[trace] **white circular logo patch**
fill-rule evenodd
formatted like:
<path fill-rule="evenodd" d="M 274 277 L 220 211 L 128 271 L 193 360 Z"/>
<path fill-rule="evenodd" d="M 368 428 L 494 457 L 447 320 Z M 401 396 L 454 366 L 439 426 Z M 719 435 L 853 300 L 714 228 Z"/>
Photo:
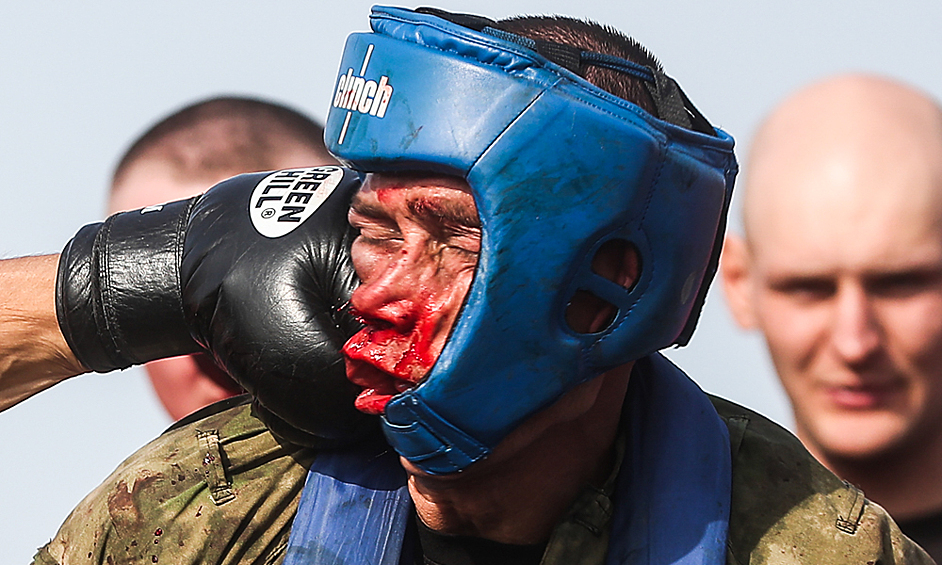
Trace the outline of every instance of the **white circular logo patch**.
<path fill-rule="evenodd" d="M 317 167 L 276 171 L 263 179 L 254 189 L 250 202 L 249 214 L 255 229 L 262 235 L 269 238 L 279 238 L 291 232 L 313 214 L 338 186 L 343 177 L 343 170 L 335 166 Z"/>

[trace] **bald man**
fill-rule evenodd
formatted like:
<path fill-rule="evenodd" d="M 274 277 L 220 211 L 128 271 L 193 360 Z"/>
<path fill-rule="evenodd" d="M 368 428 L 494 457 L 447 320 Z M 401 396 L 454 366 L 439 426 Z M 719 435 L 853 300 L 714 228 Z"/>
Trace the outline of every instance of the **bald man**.
<path fill-rule="evenodd" d="M 800 91 L 774 111 L 761 128 L 752 147 L 745 184 L 744 209 L 745 237 L 728 236 L 723 262 L 723 280 L 730 306 L 740 326 L 759 329 L 765 336 L 776 370 L 793 405 L 797 435 L 814 455 L 840 477 L 863 488 L 868 497 L 886 507 L 906 532 L 938 560 L 942 557 L 942 110 L 930 97 L 907 86 L 877 77 L 853 75 L 834 78 Z"/>
<path fill-rule="evenodd" d="M 192 104 L 161 120 L 134 142 L 121 159 L 114 173 L 108 206 L 109 214 L 187 198 L 201 193 L 218 182 L 241 173 L 336 163 L 324 147 L 322 126 L 296 111 L 271 102 L 239 97 L 216 97 Z M 196 354 L 153 361 L 144 365 L 154 389 L 169 416 L 177 420 L 207 405 L 242 392 L 241 387 L 220 370 L 206 354 Z"/>

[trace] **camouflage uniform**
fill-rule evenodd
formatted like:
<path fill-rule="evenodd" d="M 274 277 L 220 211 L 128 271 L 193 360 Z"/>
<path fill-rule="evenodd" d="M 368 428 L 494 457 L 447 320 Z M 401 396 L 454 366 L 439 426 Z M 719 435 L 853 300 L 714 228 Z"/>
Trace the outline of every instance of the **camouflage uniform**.
<path fill-rule="evenodd" d="M 252 563 L 281 564 L 307 470 L 316 452 L 277 439 L 251 414 L 250 405 L 222 406 L 203 419 L 175 427 L 130 457 L 72 512 L 54 539 L 36 554 L 34 564 L 89 564 L 162 563 L 179 565 Z M 886 512 L 818 464 L 792 435 L 764 417 L 725 400 L 712 398 L 715 407 L 729 427 L 733 458 L 733 483 L 727 561 L 729 565 L 780 563 L 858 563 L 863 565 L 932 563 L 931 559 L 900 532 Z M 614 475 L 602 489 L 586 489 L 553 533 L 542 564 L 546 565 L 602 565 L 608 543 L 612 502 Z"/>

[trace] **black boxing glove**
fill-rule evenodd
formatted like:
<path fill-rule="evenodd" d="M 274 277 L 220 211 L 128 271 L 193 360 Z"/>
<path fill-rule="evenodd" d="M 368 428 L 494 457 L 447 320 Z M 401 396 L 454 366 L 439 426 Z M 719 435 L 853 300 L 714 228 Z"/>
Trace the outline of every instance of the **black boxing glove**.
<path fill-rule="evenodd" d="M 356 232 L 345 222 L 349 202 L 361 182 L 357 173 L 337 166 L 241 175 L 218 184 L 200 197 L 113 215 L 104 222 L 83 227 L 60 256 L 56 303 L 60 328 L 76 357 L 88 368 L 100 372 L 207 349 L 228 373 L 254 396 L 255 411 L 276 433 L 301 444 L 327 446 L 354 440 L 377 430 L 376 421 L 352 408 L 358 389 L 346 379 L 340 347 L 360 326 L 344 307 L 358 282 L 348 253 Z"/>

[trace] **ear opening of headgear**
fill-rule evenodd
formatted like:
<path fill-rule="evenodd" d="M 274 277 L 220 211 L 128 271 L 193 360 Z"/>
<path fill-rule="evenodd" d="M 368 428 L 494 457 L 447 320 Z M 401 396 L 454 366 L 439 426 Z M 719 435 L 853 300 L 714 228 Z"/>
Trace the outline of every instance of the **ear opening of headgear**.
<path fill-rule="evenodd" d="M 418 387 L 397 396 L 387 405 L 384 426 L 390 442 L 401 454 L 429 473 L 453 473 L 486 456 L 513 428 L 575 386 L 611 368 L 676 343 L 691 327 L 711 277 L 736 168 L 732 138 L 709 125 L 663 71 L 614 57 L 553 46 L 500 32 L 491 19 L 436 11 L 375 7 L 370 21 L 374 32 L 353 34 L 348 39 L 324 136 L 331 152 L 358 171 L 379 172 L 421 170 L 461 175 L 470 185 L 482 224 L 482 248 L 474 280 L 451 334 L 430 374 Z M 653 88 L 657 116 L 592 84 L 568 68 L 578 57 L 580 69 L 589 63 L 628 73 Z M 591 256 L 612 238 L 635 245 L 642 265 L 637 281 L 628 289 L 591 272 Z M 566 322 L 566 306 L 580 287 L 613 306 L 614 318 L 599 331 L 575 332 Z"/>
<path fill-rule="evenodd" d="M 608 330 L 619 314 L 621 300 L 611 300 L 608 295 L 615 293 L 626 296 L 637 286 L 643 267 L 638 247 L 627 238 L 615 237 L 603 242 L 592 254 L 589 260 L 591 274 L 607 281 L 602 291 L 597 284 L 592 289 L 586 285 L 579 285 L 572 294 L 566 307 L 565 314 L 566 323 L 572 331 L 582 334 L 598 334 Z"/>

